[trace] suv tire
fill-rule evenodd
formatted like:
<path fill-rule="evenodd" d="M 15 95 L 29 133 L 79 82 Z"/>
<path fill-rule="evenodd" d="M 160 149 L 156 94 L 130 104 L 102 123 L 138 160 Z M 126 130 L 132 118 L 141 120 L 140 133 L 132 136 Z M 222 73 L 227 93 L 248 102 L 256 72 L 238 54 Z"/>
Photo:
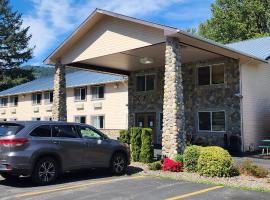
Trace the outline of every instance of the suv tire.
<path fill-rule="evenodd" d="M 56 160 L 51 157 L 45 157 L 40 159 L 39 159 L 34 167 L 33 172 L 31 177 L 33 182 L 34 182 L 40 185 L 47 185 L 53 183 L 56 179 L 58 177 L 59 169 L 58 162 L 57 164 Z"/>
<path fill-rule="evenodd" d="M 8 181 L 16 180 L 20 177 L 17 175 L 9 174 L 9 173 L 2 172 L 0 175 L 5 179 Z"/>
<path fill-rule="evenodd" d="M 126 156 L 122 153 L 115 153 L 112 158 L 111 161 L 111 163 L 110 168 L 112 173 L 116 175 L 121 175 L 125 173 L 127 168 L 127 160 Z"/>

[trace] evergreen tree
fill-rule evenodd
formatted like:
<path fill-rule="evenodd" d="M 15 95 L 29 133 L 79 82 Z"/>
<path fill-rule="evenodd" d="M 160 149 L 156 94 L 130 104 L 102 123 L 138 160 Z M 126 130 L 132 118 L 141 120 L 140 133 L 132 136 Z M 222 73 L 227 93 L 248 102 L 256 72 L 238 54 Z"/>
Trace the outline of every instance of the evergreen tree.
<path fill-rule="evenodd" d="M 227 43 L 239 41 L 248 39 L 261 37 L 270 35 L 270 0 L 217 0 L 211 5 L 212 17 L 204 23 L 199 24 L 199 35 L 203 36 L 210 39 L 223 43 Z"/>

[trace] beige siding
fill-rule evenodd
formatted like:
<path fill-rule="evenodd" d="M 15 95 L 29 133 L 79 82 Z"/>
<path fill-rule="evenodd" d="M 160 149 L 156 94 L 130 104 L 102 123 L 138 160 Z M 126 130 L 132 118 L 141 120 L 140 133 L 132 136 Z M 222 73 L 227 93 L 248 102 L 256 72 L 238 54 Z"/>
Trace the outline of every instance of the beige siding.
<path fill-rule="evenodd" d="M 111 54 L 121 52 L 146 46 L 162 42 L 164 42 L 164 34 L 162 30 L 154 28 L 150 28 L 146 26 L 130 22 L 125 21 L 115 18 L 105 17 L 70 49 L 61 59 L 63 64 L 85 60 L 97 57 Z"/>
<path fill-rule="evenodd" d="M 270 65 L 266 64 L 261 64 L 248 62 L 241 65 L 242 89 L 242 93 L 243 97 L 242 101 L 243 117 L 243 131 L 244 151 L 256 149 L 259 144 L 261 139 L 265 139 L 268 135 L 269 138 L 270 124 Z"/>
<path fill-rule="evenodd" d="M 105 85 L 105 90 L 104 99 L 100 100 L 92 100 L 90 92 L 90 87 L 92 86 L 87 86 L 87 100 L 83 102 L 75 102 L 74 93 L 74 88 L 67 88 L 67 113 L 69 122 L 73 122 L 76 116 L 86 116 L 87 123 L 91 125 L 90 116 L 93 115 L 105 115 L 105 129 L 115 130 L 116 129 L 127 129 L 127 116 L 128 110 L 127 105 L 128 99 L 127 82 L 120 82 L 118 83 L 109 83 Z M 19 102 L 17 107 L 12 107 L 9 105 L 4 108 L 0 108 L 0 119 L 5 119 L 10 120 L 15 118 L 18 120 L 32 120 L 33 117 L 40 117 L 42 121 L 47 117 L 52 117 L 52 112 L 46 110 L 53 105 L 46 105 L 44 101 L 44 91 L 43 94 L 42 101 L 41 105 L 34 106 L 32 103 L 32 94 L 27 94 L 19 95 Z M 15 115 L 10 112 L 15 109 L 16 111 Z M 95 109 L 95 104 L 102 105 Z M 76 109 L 82 105 L 83 105 L 83 109 Z M 38 113 L 33 111 L 38 108 Z M 5 114 L 1 114 L 4 109 Z"/>

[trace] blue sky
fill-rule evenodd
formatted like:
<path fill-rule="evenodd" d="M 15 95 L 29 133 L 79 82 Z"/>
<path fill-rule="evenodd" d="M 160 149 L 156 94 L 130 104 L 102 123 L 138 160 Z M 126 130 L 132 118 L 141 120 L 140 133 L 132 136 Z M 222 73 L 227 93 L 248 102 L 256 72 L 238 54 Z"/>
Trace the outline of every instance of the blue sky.
<path fill-rule="evenodd" d="M 191 27 L 196 27 L 199 23 L 204 21 L 211 16 L 210 7 L 213 0 L 9 0 L 13 10 L 17 10 L 23 14 L 24 26 L 30 26 L 30 32 L 32 35 L 31 46 L 36 46 L 34 53 L 34 58 L 27 63 L 41 66 L 43 60 L 88 16 L 95 8 L 99 8 L 127 15 L 134 17 L 151 21 L 183 29 Z"/>

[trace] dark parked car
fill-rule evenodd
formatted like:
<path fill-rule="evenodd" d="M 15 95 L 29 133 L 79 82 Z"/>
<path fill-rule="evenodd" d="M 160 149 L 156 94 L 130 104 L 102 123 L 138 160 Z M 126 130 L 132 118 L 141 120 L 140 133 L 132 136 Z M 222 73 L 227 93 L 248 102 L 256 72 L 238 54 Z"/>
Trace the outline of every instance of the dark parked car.
<path fill-rule="evenodd" d="M 7 179 L 15 179 L 22 175 L 31 177 L 33 181 L 39 184 L 44 185 L 52 183 L 58 176 L 58 175 L 67 171 L 91 168 L 108 168 L 114 173 L 118 175 L 125 173 L 127 167 L 130 163 L 130 155 L 128 146 L 118 141 L 110 139 L 98 130 L 91 126 L 83 124 L 62 122 L 30 121 L 18 121 L 14 122 L 0 122 L 0 174 Z"/>

